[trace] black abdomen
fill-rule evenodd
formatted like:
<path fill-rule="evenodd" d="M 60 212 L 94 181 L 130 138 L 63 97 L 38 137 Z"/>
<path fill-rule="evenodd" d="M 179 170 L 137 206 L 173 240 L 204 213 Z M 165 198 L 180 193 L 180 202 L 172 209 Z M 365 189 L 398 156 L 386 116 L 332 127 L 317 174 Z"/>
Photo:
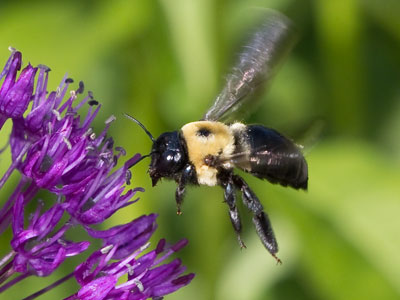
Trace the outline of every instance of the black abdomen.
<path fill-rule="evenodd" d="M 296 189 L 307 189 L 308 175 L 308 169 L 307 164 L 299 148 L 291 141 L 276 131 L 259 125 L 249 125 L 246 129 L 246 139 L 250 152 L 248 158 L 250 162 L 247 169 L 248 172 L 262 179 L 266 179 L 272 183 L 278 183 L 284 186 L 290 186 Z"/>

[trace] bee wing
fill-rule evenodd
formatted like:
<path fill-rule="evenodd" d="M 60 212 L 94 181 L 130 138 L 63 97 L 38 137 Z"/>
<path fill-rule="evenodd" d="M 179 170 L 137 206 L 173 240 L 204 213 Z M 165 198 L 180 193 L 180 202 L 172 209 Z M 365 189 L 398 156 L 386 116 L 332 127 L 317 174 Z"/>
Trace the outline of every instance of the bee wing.
<path fill-rule="evenodd" d="M 269 14 L 266 22 L 254 34 L 251 40 L 244 48 L 243 52 L 240 54 L 238 62 L 227 77 L 225 86 L 215 100 L 213 104 L 203 117 L 203 120 L 217 121 L 220 120 L 227 120 L 231 114 L 236 111 L 249 99 L 248 95 L 252 93 L 254 89 L 262 83 L 266 83 L 274 75 L 276 68 L 292 47 L 296 39 L 296 35 L 291 20 L 279 13 L 275 12 Z"/>
<path fill-rule="evenodd" d="M 296 145 L 293 144 L 285 149 L 280 148 L 282 147 L 259 147 L 250 151 L 246 151 L 234 154 L 230 157 L 226 159 L 229 163 L 242 170 L 250 173 L 258 178 L 265 179 L 273 183 L 278 183 L 284 186 L 290 186 L 297 189 L 307 189 L 308 173 L 308 169 L 306 161 L 300 150 Z"/>
<path fill-rule="evenodd" d="M 236 167 L 248 172 L 251 168 L 250 166 L 251 162 L 256 162 L 256 159 L 262 158 L 263 162 L 265 162 L 272 165 L 281 163 L 279 162 L 286 158 L 293 158 L 294 155 L 298 155 L 301 153 L 298 151 L 290 151 L 284 152 L 280 151 L 276 151 L 275 152 L 273 148 L 269 148 L 265 147 L 259 147 L 256 149 L 239 152 L 233 154 L 221 161 L 223 162 L 229 162 Z"/>

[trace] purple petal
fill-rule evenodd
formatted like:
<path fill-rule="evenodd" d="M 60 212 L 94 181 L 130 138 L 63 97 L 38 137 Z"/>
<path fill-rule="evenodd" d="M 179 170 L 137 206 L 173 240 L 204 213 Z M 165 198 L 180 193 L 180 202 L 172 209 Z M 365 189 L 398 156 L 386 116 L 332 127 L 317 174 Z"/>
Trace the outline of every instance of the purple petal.
<path fill-rule="evenodd" d="M 37 233 L 33 230 L 24 230 L 16 234 L 14 234 L 14 238 L 12 239 L 10 243 L 12 247 L 15 251 L 24 251 L 24 244 L 29 240 L 33 238 L 37 237 Z"/>
<path fill-rule="evenodd" d="M 36 183 L 39 187 L 43 188 L 47 188 L 51 187 L 56 184 L 59 180 L 63 171 L 67 165 L 69 160 L 65 159 L 61 159 L 53 164 L 50 169 L 46 172 L 45 173 L 43 177 L 37 177 L 36 179 Z"/>
<path fill-rule="evenodd" d="M 99 251 L 95 251 L 90 255 L 88 259 L 76 267 L 75 272 L 74 270 L 74 275 L 78 283 L 83 286 L 84 285 L 93 280 L 94 276 L 96 276 L 98 272 L 95 272 L 94 267 L 99 263 L 100 259 L 104 258 L 104 254 Z"/>
<path fill-rule="evenodd" d="M 4 75 L 4 71 L 8 72 L 7 73 L 7 75 L 4 81 L 0 90 L 0 111 L 3 111 L 3 102 L 2 104 L 3 99 L 10 88 L 14 85 L 16 77 L 17 71 L 21 70 L 22 54 L 18 51 L 11 54 L 10 58 L 12 58 L 11 64 L 10 61 L 8 61 L 4 70 L 1 74 L 1 77 L 5 76 Z M 9 66 L 8 70 L 6 70 L 7 68 Z"/>
<path fill-rule="evenodd" d="M 107 244 L 119 244 L 120 239 L 122 242 L 126 237 L 126 231 L 130 231 L 129 235 L 130 234 L 136 232 L 135 236 L 136 235 L 141 232 L 154 222 L 157 217 L 156 213 L 148 215 L 149 216 L 144 215 L 126 224 L 116 226 L 106 230 L 101 231 L 93 230 L 89 228 L 87 230 L 90 235 L 95 238 L 100 238 L 106 240 L 111 240 L 116 243 L 111 242 Z"/>
<path fill-rule="evenodd" d="M 133 157 L 124 163 L 125 167 L 129 169 L 130 168 L 136 164 L 138 162 L 139 162 L 142 156 L 142 155 L 138 153 L 137 154 L 136 153 Z"/>
<path fill-rule="evenodd" d="M 81 241 L 83 242 L 75 243 L 69 242 L 68 244 L 64 246 L 64 247 L 66 251 L 66 256 L 68 257 L 75 256 L 85 251 L 90 246 L 90 242 L 86 241 Z"/>
<path fill-rule="evenodd" d="M 31 131 L 35 132 L 42 128 L 47 115 L 49 115 L 54 106 L 55 102 L 56 93 L 52 91 L 48 97 L 47 101 L 42 102 L 39 106 L 35 107 L 26 117 L 25 120 L 25 124 Z"/>
<path fill-rule="evenodd" d="M 161 239 L 158 243 L 156 247 L 155 252 L 158 254 L 164 251 L 166 243 L 166 240 L 165 239 Z"/>
<path fill-rule="evenodd" d="M 148 272 L 145 277 L 141 280 L 144 286 L 148 286 L 153 287 L 162 283 L 170 279 L 174 279 L 176 275 L 178 275 L 183 272 L 185 271 L 185 267 L 181 267 L 181 261 L 178 259 L 176 259 L 167 264 L 161 265 L 148 271 Z M 159 296 L 161 295 L 157 295 L 155 296 Z"/>
<path fill-rule="evenodd" d="M 10 139 L 10 145 L 12 157 L 12 161 L 17 161 L 18 155 L 19 157 L 21 153 L 28 143 L 29 146 L 29 143 L 27 139 L 28 137 L 25 130 L 24 122 L 25 121 L 21 118 L 17 119 L 13 119 L 13 125 L 11 134 Z"/>
<path fill-rule="evenodd" d="M 171 283 L 175 285 L 187 285 L 195 276 L 195 274 L 193 273 L 189 273 L 191 274 L 184 275 L 173 280 L 172 281 Z"/>
<path fill-rule="evenodd" d="M 98 170 L 92 168 L 88 168 L 87 170 L 80 172 L 75 172 L 71 175 L 78 175 L 76 176 L 71 176 L 71 177 L 63 175 L 61 179 L 64 184 L 62 187 L 53 187 L 48 190 L 56 194 L 61 194 L 66 196 L 66 202 L 72 202 L 76 203 L 75 210 L 79 205 L 80 201 L 86 193 L 86 186 L 93 181 L 97 174 Z M 71 214 L 74 214 L 74 211 L 70 211 Z"/>
<path fill-rule="evenodd" d="M 41 153 L 38 151 L 34 152 L 31 156 L 30 153 L 32 151 L 29 151 L 27 156 L 28 157 L 25 161 L 23 166 L 22 167 L 22 173 L 29 178 L 33 178 L 34 174 L 34 167 L 38 161 L 41 157 Z"/>
<path fill-rule="evenodd" d="M 21 117 L 27 108 L 32 96 L 33 89 L 35 76 L 38 68 L 34 68 L 29 64 L 21 73 L 19 77 L 17 82 L 8 90 L 6 94 L 1 101 L 0 112 L 1 112 L 11 118 L 16 118 Z"/>
<path fill-rule="evenodd" d="M 32 109 L 32 110 L 35 109 L 45 100 L 47 92 L 48 75 L 49 75 L 50 68 L 46 66 L 41 64 L 42 65 L 38 65 L 38 69 L 40 70 L 37 81 L 36 85 L 35 96 L 33 100 Z M 50 95 L 55 93 L 56 92 L 51 92 Z"/>
<path fill-rule="evenodd" d="M 133 197 L 136 191 L 140 190 L 142 189 L 130 190 L 124 195 L 120 196 L 120 194 L 124 189 L 124 187 L 121 187 L 111 192 L 110 192 L 96 203 L 93 203 L 93 205 L 85 211 L 77 216 L 77 219 L 82 223 L 87 225 L 92 224 L 96 224 L 102 222 L 108 218 L 121 208 L 126 206 L 132 204 L 138 200 L 127 202 Z M 88 206 L 86 202 L 85 206 Z"/>
<path fill-rule="evenodd" d="M 57 269 L 66 258 L 66 250 L 62 246 L 58 245 L 53 246 L 48 248 L 37 256 L 37 258 L 29 259 L 29 263 L 35 272 L 36 275 L 42 277 L 49 275 Z"/>
<path fill-rule="evenodd" d="M 20 232 L 24 229 L 24 199 L 23 195 L 19 194 L 14 204 L 13 209 L 13 218 L 12 227 L 14 235 L 18 234 Z"/>
<path fill-rule="evenodd" d="M 181 288 L 189 284 L 195 276 L 195 274 L 191 273 L 190 274 L 184 275 L 173 280 L 166 282 L 163 283 L 155 287 L 154 288 L 152 292 L 152 296 L 163 296 L 172 293 Z"/>
<path fill-rule="evenodd" d="M 127 224 L 116 226 L 110 229 L 103 231 L 98 231 L 88 228 L 87 227 L 88 234 L 95 238 L 99 238 L 103 239 L 103 245 L 118 245 L 118 251 L 114 254 L 113 259 L 120 259 L 126 257 L 134 251 L 138 249 L 146 243 L 149 239 L 155 230 L 157 226 L 155 222 L 157 216 L 156 214 L 152 214 L 147 216 L 142 216 L 138 218 Z"/>
<path fill-rule="evenodd" d="M 188 240 L 187 239 L 183 239 L 181 240 L 171 247 L 171 249 L 175 252 L 177 252 L 188 244 Z"/>
<path fill-rule="evenodd" d="M 74 145 L 72 146 L 71 150 L 69 150 L 65 156 L 68 160 L 68 167 L 63 171 L 63 175 L 69 172 L 75 168 L 77 166 L 86 158 L 88 151 L 86 148 L 88 145 L 85 137 L 80 137 L 82 138 L 78 141 L 74 141 Z"/>
<path fill-rule="evenodd" d="M 134 272 L 133 274 L 128 276 L 128 280 L 138 276 L 138 275 L 143 273 L 152 267 L 157 256 L 156 252 L 154 251 L 152 251 L 140 257 L 136 262 L 134 266 Z"/>
<path fill-rule="evenodd" d="M 42 214 L 42 215 L 35 224 L 32 225 L 33 229 L 37 234 L 40 239 L 44 238 L 45 236 L 53 230 L 58 223 L 61 218 L 63 214 L 64 210 L 61 205 L 56 204 L 51 208 L 47 211 Z"/>
<path fill-rule="evenodd" d="M 114 288 L 117 282 L 118 278 L 115 276 L 105 276 L 98 278 L 82 287 L 79 291 L 77 295 L 80 300 L 100 300 L 105 299 L 105 298 L 110 291 Z"/>
<path fill-rule="evenodd" d="M 13 269 L 17 272 L 22 273 L 26 273 L 28 268 L 27 269 L 28 263 L 28 259 L 26 256 L 22 255 L 19 253 L 17 253 L 14 258 L 13 261 Z"/>

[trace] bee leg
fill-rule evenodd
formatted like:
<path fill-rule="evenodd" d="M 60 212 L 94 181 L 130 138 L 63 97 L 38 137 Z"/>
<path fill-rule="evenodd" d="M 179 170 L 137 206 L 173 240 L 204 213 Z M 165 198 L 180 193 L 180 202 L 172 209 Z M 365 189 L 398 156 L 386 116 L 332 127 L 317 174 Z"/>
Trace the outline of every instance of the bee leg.
<path fill-rule="evenodd" d="M 208 166 L 216 168 L 217 167 L 221 164 L 218 156 L 213 155 L 209 154 L 207 155 L 206 155 L 204 159 L 204 163 Z"/>
<path fill-rule="evenodd" d="M 246 248 L 246 247 L 240 236 L 242 227 L 240 218 L 237 207 L 236 206 L 236 196 L 235 192 L 236 190 L 233 182 L 231 178 L 230 178 L 224 182 L 221 182 L 221 184 L 224 189 L 224 198 L 229 207 L 229 214 L 231 221 L 231 222 L 236 233 L 239 244 L 241 248 Z"/>
<path fill-rule="evenodd" d="M 275 255 L 278 251 L 278 247 L 270 221 L 267 214 L 263 211 L 263 207 L 258 198 L 245 181 L 241 177 L 237 175 L 232 176 L 233 181 L 237 188 L 241 190 L 243 202 L 248 209 L 253 212 L 253 222 L 255 226 L 257 232 L 263 244 L 273 257 L 276 259 L 277 263 L 281 263 L 281 260 Z"/>
<path fill-rule="evenodd" d="M 183 203 L 186 184 L 194 181 L 196 176 L 195 173 L 194 168 L 192 165 L 188 164 L 183 171 L 180 177 L 178 178 L 177 183 L 178 184 L 175 195 L 176 199 L 177 209 L 177 214 L 180 215 L 182 214 L 181 207 Z"/>
<path fill-rule="evenodd" d="M 177 214 L 180 215 L 182 214 L 181 207 L 181 206 L 183 202 L 185 190 L 185 184 L 181 178 L 178 183 L 178 184 L 175 195 L 177 208 Z"/>

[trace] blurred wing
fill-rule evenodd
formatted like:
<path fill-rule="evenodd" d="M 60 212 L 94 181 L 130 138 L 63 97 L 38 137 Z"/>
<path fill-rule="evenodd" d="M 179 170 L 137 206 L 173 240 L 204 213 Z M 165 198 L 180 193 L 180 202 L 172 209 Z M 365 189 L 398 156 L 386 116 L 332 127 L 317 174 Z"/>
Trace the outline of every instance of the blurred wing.
<path fill-rule="evenodd" d="M 224 158 L 220 163 L 229 162 L 236 167 L 241 169 L 245 171 L 251 171 L 251 162 L 261 158 L 266 162 L 271 165 L 278 165 L 284 159 L 292 157 L 295 155 L 297 156 L 302 154 L 298 151 L 288 152 L 278 152 L 273 149 L 267 149 L 267 147 L 259 147 L 256 149 L 234 153 L 228 157 Z"/>
<path fill-rule="evenodd" d="M 300 150 L 294 144 L 283 152 L 282 149 L 275 149 L 268 147 L 260 147 L 251 151 L 232 154 L 232 157 L 225 159 L 236 167 L 250 173 L 255 176 L 261 179 L 265 179 L 272 183 L 278 183 L 284 186 L 290 186 L 296 189 L 307 189 L 308 175 L 308 170 L 307 163 Z"/>
<path fill-rule="evenodd" d="M 225 120 L 249 99 L 248 95 L 257 87 L 262 83 L 268 82 L 275 72 L 276 68 L 293 46 L 296 36 L 291 21 L 286 17 L 281 14 L 275 12 L 268 15 L 268 19 L 253 36 L 249 43 L 245 46 L 243 51 L 239 57 L 239 61 L 227 77 L 225 86 L 222 91 L 218 96 L 212 106 L 203 117 L 203 120 L 217 121 L 218 120 Z"/>

